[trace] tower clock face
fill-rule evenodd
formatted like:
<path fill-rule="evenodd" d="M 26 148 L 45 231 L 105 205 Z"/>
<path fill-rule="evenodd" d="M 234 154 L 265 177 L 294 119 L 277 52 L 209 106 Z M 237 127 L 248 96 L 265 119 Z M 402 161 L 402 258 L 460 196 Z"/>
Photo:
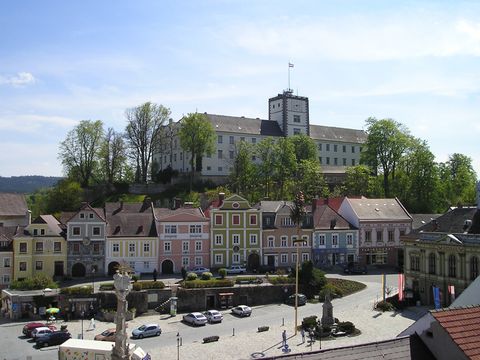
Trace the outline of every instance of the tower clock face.
<path fill-rule="evenodd" d="M 89 245 L 91 241 L 89 237 L 84 237 L 83 242 L 84 245 L 87 246 Z"/>

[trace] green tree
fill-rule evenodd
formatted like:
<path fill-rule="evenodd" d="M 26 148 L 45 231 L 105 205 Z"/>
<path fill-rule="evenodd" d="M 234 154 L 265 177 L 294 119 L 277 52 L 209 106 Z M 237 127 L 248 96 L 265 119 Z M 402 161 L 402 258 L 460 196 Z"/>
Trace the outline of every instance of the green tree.
<path fill-rule="evenodd" d="M 127 156 L 126 151 L 126 145 L 123 137 L 120 133 L 115 132 L 113 128 L 109 128 L 106 133 L 100 149 L 100 161 L 102 176 L 105 182 L 111 185 L 116 182 L 120 182 L 124 179 L 125 173 Z"/>
<path fill-rule="evenodd" d="M 98 157 L 103 135 L 103 125 L 100 120 L 94 121 L 83 120 L 73 129 L 67 133 L 66 139 L 60 143 L 59 155 L 58 156 L 62 164 L 67 175 L 81 184 L 84 188 L 90 185 L 95 172 L 98 167 Z"/>
<path fill-rule="evenodd" d="M 179 131 L 180 143 L 183 150 L 190 153 L 190 193 L 192 190 L 193 182 L 198 161 L 204 154 L 211 155 L 215 148 L 216 133 L 206 115 L 197 113 L 190 113 L 181 120 L 181 126 Z"/>
<path fill-rule="evenodd" d="M 283 199 L 284 197 L 285 184 L 288 180 L 296 171 L 296 161 L 293 144 L 286 138 L 279 138 L 277 145 L 278 145 L 277 149 L 275 165 L 276 170 L 275 175 L 276 180 L 279 186 L 280 193 L 278 198 Z"/>
<path fill-rule="evenodd" d="M 233 162 L 232 170 L 229 177 L 230 182 L 233 192 L 246 196 L 250 195 L 250 190 L 254 187 L 255 177 L 255 167 L 252 161 L 253 149 L 251 145 L 245 141 L 241 141 L 236 144 L 236 151 L 235 158 Z"/>
<path fill-rule="evenodd" d="M 130 156 L 133 158 L 136 165 L 136 180 L 144 183 L 147 181 L 153 154 L 160 150 L 162 139 L 162 131 L 163 125 L 170 116 L 170 110 L 162 105 L 159 105 L 149 102 L 143 104 L 126 110 L 125 115 L 127 120 L 126 133 L 126 137 L 130 152 Z"/>
<path fill-rule="evenodd" d="M 43 214 L 51 214 L 58 213 L 62 211 L 75 211 L 79 209 L 84 199 L 84 193 L 83 189 L 79 183 L 70 179 L 65 179 L 58 182 L 56 186 L 48 190 L 46 197 L 46 204 Z"/>
<path fill-rule="evenodd" d="M 344 186 L 345 191 L 345 195 L 350 196 L 370 196 L 372 189 L 372 180 L 371 171 L 369 167 L 365 165 L 359 165 L 355 166 L 346 168 L 346 178 Z"/>
<path fill-rule="evenodd" d="M 264 189 L 264 196 L 268 199 L 270 196 L 270 188 L 273 176 L 276 170 L 275 168 L 277 148 L 277 144 L 275 142 L 272 138 L 266 138 L 257 144 L 256 149 L 256 153 L 260 161 L 257 167 L 257 172 Z"/>
<path fill-rule="evenodd" d="M 305 134 L 298 134 L 289 138 L 293 145 L 294 149 L 295 157 L 298 165 L 302 160 L 318 161 L 317 156 L 317 151 L 315 143 L 310 137 Z"/>
<path fill-rule="evenodd" d="M 391 197 L 390 188 L 390 182 L 395 180 L 395 174 L 397 166 L 402 156 L 409 145 L 410 138 L 408 129 L 401 124 L 391 119 L 376 120 L 378 119 L 371 117 L 366 120 L 367 128 L 367 138 L 364 151 L 362 153 L 362 161 L 371 167 L 376 175 L 380 172 L 383 176 L 383 186 L 386 198 Z"/>
<path fill-rule="evenodd" d="M 450 206 L 454 206 L 458 204 L 474 204 L 476 201 L 475 197 L 476 174 L 472 166 L 472 159 L 464 154 L 455 153 L 450 155 L 448 161 L 440 164 L 440 176 L 443 187 L 443 193 L 444 203 Z"/>
<path fill-rule="evenodd" d="M 298 165 L 297 175 L 297 188 L 302 190 L 306 202 L 311 202 L 317 195 L 323 197 L 328 196 L 328 188 L 322 173 L 320 165 L 317 160 L 306 159 L 302 159 Z"/>

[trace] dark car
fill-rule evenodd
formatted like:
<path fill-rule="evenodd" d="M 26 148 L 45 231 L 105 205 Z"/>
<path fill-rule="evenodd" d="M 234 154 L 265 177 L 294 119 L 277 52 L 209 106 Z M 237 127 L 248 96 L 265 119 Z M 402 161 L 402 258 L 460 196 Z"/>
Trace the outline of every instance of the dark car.
<path fill-rule="evenodd" d="M 348 263 L 344 268 L 344 272 L 346 273 L 353 274 L 367 274 L 367 266 L 359 263 Z"/>
<path fill-rule="evenodd" d="M 68 331 L 55 331 L 51 333 L 43 336 L 37 339 L 36 344 L 38 348 L 51 346 L 52 345 L 58 345 L 62 344 L 66 341 L 72 337 Z"/>
<path fill-rule="evenodd" d="M 298 306 L 301 306 L 306 304 L 307 302 L 307 297 L 303 294 L 298 294 Z M 291 294 L 286 300 L 285 302 L 288 306 L 289 305 L 295 306 L 295 294 Z"/>

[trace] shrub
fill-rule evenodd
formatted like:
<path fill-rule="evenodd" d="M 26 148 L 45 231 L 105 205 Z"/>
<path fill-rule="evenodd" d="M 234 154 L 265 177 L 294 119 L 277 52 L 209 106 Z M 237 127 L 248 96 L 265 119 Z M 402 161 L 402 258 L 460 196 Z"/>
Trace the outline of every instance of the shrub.
<path fill-rule="evenodd" d="M 42 290 L 46 288 L 58 288 L 58 283 L 54 282 L 52 278 L 43 273 L 39 273 L 31 278 L 27 278 L 23 280 L 16 280 L 11 283 L 10 286 L 11 289 L 20 290 Z"/>
<path fill-rule="evenodd" d="M 196 280 L 187 281 L 183 282 L 183 286 L 186 288 L 199 288 L 220 287 L 231 287 L 235 284 L 232 280 L 228 279 L 218 279 L 204 280 L 200 280 L 196 279 Z"/>
<path fill-rule="evenodd" d="M 189 272 L 186 277 L 187 282 L 188 281 L 192 281 L 197 279 L 198 277 L 196 273 L 190 272 Z"/>
<path fill-rule="evenodd" d="M 343 292 L 341 289 L 330 283 L 328 283 L 320 290 L 319 295 L 319 300 L 321 301 L 325 301 L 326 294 L 329 293 L 331 299 L 341 297 L 343 296 Z"/>
<path fill-rule="evenodd" d="M 269 330 L 269 326 L 261 326 L 257 328 L 258 332 L 262 332 L 267 331 Z"/>
<path fill-rule="evenodd" d="M 333 278 L 329 278 L 328 280 L 327 278 L 327 283 L 335 286 L 335 288 L 342 292 L 343 296 L 346 296 L 356 292 L 362 290 L 366 287 L 366 285 L 362 283 L 350 280 L 341 279 Z"/>
<path fill-rule="evenodd" d="M 218 273 L 222 280 L 223 279 L 226 277 L 227 273 L 227 269 L 225 268 L 220 268 L 218 271 Z"/>
<path fill-rule="evenodd" d="M 149 289 L 162 289 L 166 286 L 165 285 L 162 281 L 139 281 L 141 282 L 134 283 L 133 286 L 133 290 L 137 291 Z"/>
<path fill-rule="evenodd" d="M 203 338 L 203 343 L 205 343 L 214 342 L 219 340 L 219 336 L 211 336 Z"/>
<path fill-rule="evenodd" d="M 202 272 L 201 279 L 204 280 L 210 280 L 213 276 L 214 275 L 210 272 L 204 272 L 203 274 Z"/>
<path fill-rule="evenodd" d="M 262 279 L 254 276 L 237 276 L 235 280 L 235 281 L 237 284 L 246 283 L 261 283 L 262 281 Z"/>
<path fill-rule="evenodd" d="M 313 315 L 311 316 L 310 316 L 303 318 L 302 322 L 302 326 L 304 329 L 315 328 L 317 324 L 317 316 Z"/>
<path fill-rule="evenodd" d="M 349 321 L 345 321 L 347 322 L 339 322 L 338 325 L 337 324 L 339 330 L 349 334 L 353 333 L 355 331 L 355 327 L 353 323 Z"/>
<path fill-rule="evenodd" d="M 115 289 L 113 283 L 104 283 L 100 285 L 99 290 L 102 291 L 110 291 Z"/>
<path fill-rule="evenodd" d="M 62 288 L 60 291 L 61 294 L 70 295 L 89 295 L 93 293 L 93 287 L 91 286 L 83 286 L 79 287 L 76 287 Z"/>
<path fill-rule="evenodd" d="M 387 311 L 391 311 L 394 310 L 394 306 L 389 302 L 385 301 L 381 301 L 376 304 L 375 309 L 383 312 Z"/>
<path fill-rule="evenodd" d="M 295 283 L 295 278 L 293 277 L 283 276 L 279 275 L 281 276 L 269 276 L 268 279 L 269 282 L 274 285 L 281 284 L 291 284 Z"/>

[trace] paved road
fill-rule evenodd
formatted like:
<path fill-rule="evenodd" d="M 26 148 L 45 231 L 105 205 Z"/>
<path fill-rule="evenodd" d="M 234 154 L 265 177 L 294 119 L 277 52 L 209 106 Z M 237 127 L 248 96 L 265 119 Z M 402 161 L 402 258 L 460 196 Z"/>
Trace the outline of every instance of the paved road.
<path fill-rule="evenodd" d="M 250 358 L 250 354 L 259 351 L 272 355 L 279 352 L 277 344 L 281 338 L 281 333 L 285 328 L 289 336 L 293 335 L 294 325 L 294 308 L 283 304 L 254 307 L 252 317 L 238 318 L 228 312 L 224 314 L 225 320 L 220 324 L 208 324 L 202 327 L 193 327 L 180 322 L 181 314 L 173 318 L 164 315 L 142 316 L 128 323 L 130 330 L 146 322 L 158 322 L 163 331 L 161 336 L 130 341 L 139 345 L 156 359 L 176 359 L 177 351 L 177 332 L 183 341 L 180 349 L 182 359 L 215 359 L 220 350 L 224 359 Z M 381 279 L 380 275 L 369 275 L 347 276 L 336 274 L 331 274 L 327 276 L 349 278 L 368 284 L 366 289 L 354 295 L 333 301 L 334 315 L 342 321 L 353 321 L 362 332 L 362 336 L 327 343 L 323 346 L 332 347 L 341 345 L 383 340 L 395 336 L 414 321 L 421 314 L 416 312 L 407 312 L 400 314 L 382 314 L 372 311 L 373 302 L 380 297 Z M 36 360 L 50 360 L 56 358 L 57 347 L 37 350 L 32 343 L 20 336 L 23 323 L 9 323 L 0 325 L 0 359 L 25 359 L 29 355 Z M 323 304 L 308 304 L 299 308 L 299 323 L 303 317 L 313 315 L 321 316 Z M 114 327 L 114 324 L 97 322 L 97 329 L 93 331 L 85 331 L 85 339 L 92 339 L 94 335 L 110 327 Z M 68 322 L 68 328 L 74 337 L 81 332 L 81 321 Z M 208 344 L 201 344 L 204 336 L 219 335 L 221 339 L 218 343 Z M 393 288 L 396 284 L 397 274 L 387 275 L 387 285 Z M 270 331 L 263 333 L 257 333 L 257 327 L 265 325 L 270 326 Z M 84 325 L 86 329 L 90 323 L 85 320 Z M 297 351 L 304 351 L 309 349 L 298 348 Z"/>

